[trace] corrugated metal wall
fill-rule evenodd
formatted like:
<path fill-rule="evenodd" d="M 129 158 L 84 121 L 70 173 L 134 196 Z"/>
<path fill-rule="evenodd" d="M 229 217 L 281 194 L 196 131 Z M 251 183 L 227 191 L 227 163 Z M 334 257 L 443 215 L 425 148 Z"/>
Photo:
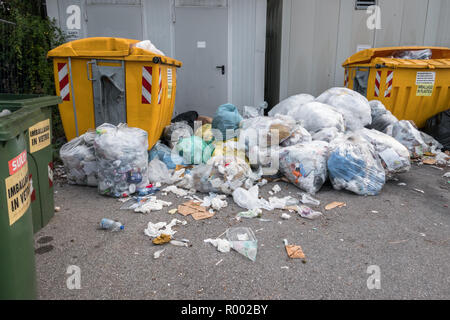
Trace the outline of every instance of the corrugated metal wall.
<path fill-rule="evenodd" d="M 381 30 L 368 30 L 366 23 L 369 16 L 365 10 L 355 10 L 355 0 L 322 0 L 318 1 L 298 0 L 283 0 L 283 35 L 281 61 L 280 98 L 283 99 L 291 95 L 304 92 L 310 93 L 316 96 L 328 88 L 334 86 L 343 86 L 344 70 L 341 66 L 342 62 L 356 51 L 359 45 L 374 47 L 411 45 L 419 45 L 450 46 L 450 0 L 379 0 L 378 4 L 381 9 Z"/>

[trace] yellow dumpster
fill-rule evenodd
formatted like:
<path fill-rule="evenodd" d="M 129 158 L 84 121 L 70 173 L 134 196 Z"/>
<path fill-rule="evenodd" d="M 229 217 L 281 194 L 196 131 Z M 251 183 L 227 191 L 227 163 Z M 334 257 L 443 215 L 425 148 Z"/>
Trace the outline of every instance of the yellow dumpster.
<path fill-rule="evenodd" d="M 438 47 L 388 47 L 386 48 L 374 48 L 361 51 L 348 58 L 343 64 L 345 71 L 344 86 L 359 92 L 371 100 L 380 100 L 399 120 L 413 120 L 419 128 L 423 127 L 427 119 L 442 111 L 450 109 L 450 48 Z M 399 52 L 413 50 L 422 50 L 430 49 L 432 53 L 431 59 L 423 60 L 394 58 Z"/>
<path fill-rule="evenodd" d="M 182 66 L 181 62 L 168 57 L 155 54 L 135 46 L 140 40 L 99 37 L 78 40 L 66 43 L 50 51 L 48 56 L 53 58 L 56 92 L 63 100 L 59 107 L 66 138 L 70 140 L 106 122 L 116 125 L 120 123 L 126 123 L 130 126 L 140 128 L 148 132 L 149 148 L 153 146 L 159 138 L 165 126 L 170 124 L 174 107 L 176 91 L 176 69 Z"/>

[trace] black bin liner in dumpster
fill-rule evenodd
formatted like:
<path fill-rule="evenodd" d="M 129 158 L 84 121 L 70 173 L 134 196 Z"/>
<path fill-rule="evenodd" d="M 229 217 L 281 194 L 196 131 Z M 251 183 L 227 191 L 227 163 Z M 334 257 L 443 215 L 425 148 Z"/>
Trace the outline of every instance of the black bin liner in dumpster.
<path fill-rule="evenodd" d="M 427 120 L 426 125 L 423 131 L 432 136 L 443 145 L 444 150 L 450 150 L 450 109 L 442 112 L 438 114 Z"/>

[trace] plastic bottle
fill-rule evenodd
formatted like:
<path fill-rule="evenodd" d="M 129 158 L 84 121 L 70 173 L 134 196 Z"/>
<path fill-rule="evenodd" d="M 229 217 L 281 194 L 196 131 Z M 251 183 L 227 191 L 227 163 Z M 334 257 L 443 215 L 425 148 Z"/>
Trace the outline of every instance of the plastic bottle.
<path fill-rule="evenodd" d="M 124 226 L 122 223 L 114 221 L 114 220 L 103 218 L 100 223 L 100 228 L 106 230 L 115 231 L 124 230 Z"/>

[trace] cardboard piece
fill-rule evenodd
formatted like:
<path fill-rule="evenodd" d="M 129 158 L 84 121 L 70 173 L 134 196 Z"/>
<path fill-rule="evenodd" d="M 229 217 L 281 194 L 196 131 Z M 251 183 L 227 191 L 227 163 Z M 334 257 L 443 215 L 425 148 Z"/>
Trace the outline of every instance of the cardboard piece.
<path fill-rule="evenodd" d="M 285 247 L 289 258 L 294 259 L 305 259 L 305 256 L 302 250 L 301 246 L 295 245 L 286 245 Z"/>
<path fill-rule="evenodd" d="M 343 202 L 339 202 L 335 201 L 336 202 L 333 202 L 325 206 L 325 210 L 329 211 L 330 210 L 337 208 L 345 207 L 346 205 L 347 204 Z"/>
<path fill-rule="evenodd" d="M 192 200 L 178 206 L 178 213 L 182 214 L 184 216 L 192 215 L 192 217 L 196 220 L 200 220 L 207 219 L 212 217 L 216 214 L 214 213 L 210 213 L 207 209 L 207 208 L 200 205 L 201 204 Z"/>

